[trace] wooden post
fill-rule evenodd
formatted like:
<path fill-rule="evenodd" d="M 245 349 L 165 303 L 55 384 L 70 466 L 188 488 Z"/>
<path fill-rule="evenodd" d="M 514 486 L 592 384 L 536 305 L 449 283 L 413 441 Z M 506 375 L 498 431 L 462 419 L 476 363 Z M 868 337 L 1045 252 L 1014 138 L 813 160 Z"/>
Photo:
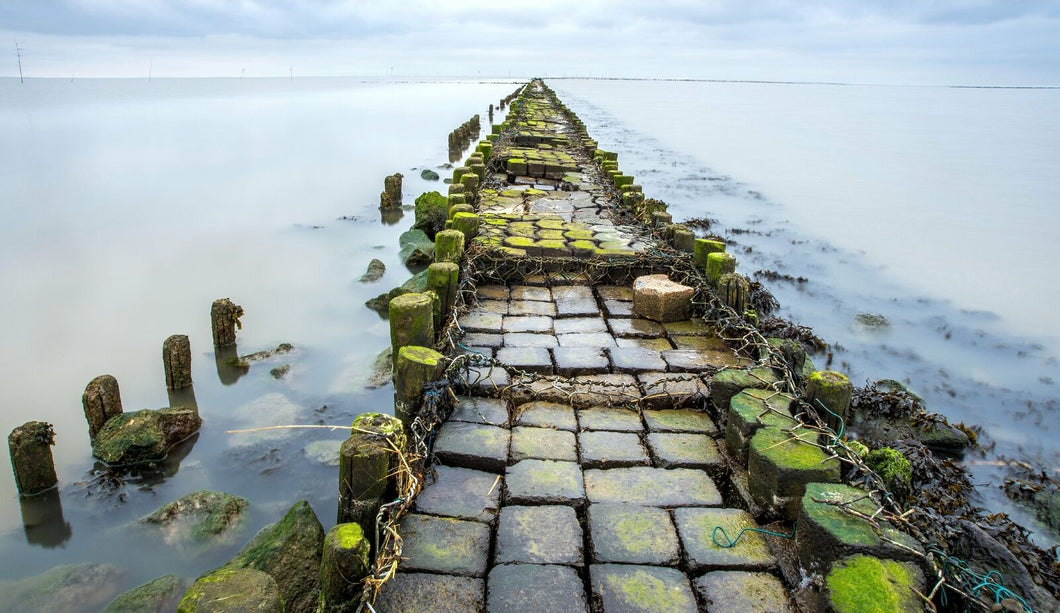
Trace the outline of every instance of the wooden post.
<path fill-rule="evenodd" d="M 477 214 L 464 212 L 459 212 L 454 215 L 452 219 L 453 225 L 453 229 L 463 232 L 465 236 L 465 244 L 471 241 L 478 233 L 480 222 L 480 218 Z"/>
<path fill-rule="evenodd" d="M 403 175 L 400 173 L 394 173 L 396 174 L 385 177 L 384 182 L 384 192 L 389 198 L 390 208 L 395 207 L 400 207 L 402 203 L 402 183 Z"/>
<path fill-rule="evenodd" d="M 673 229 L 672 242 L 675 249 L 689 253 L 694 253 L 695 236 L 692 231 L 682 226 L 678 226 Z"/>
<path fill-rule="evenodd" d="M 404 451 L 406 442 L 403 423 L 397 418 L 377 413 L 363 413 L 354 420 L 350 437 L 344 443 L 340 449 L 338 523 L 357 522 L 366 534 L 374 534 L 376 516 L 383 497 L 391 490 L 391 476 L 398 463 L 396 449 Z"/>
<path fill-rule="evenodd" d="M 118 383 L 114 377 L 108 374 L 99 376 L 90 381 L 83 392 L 82 399 L 84 413 L 89 426 L 90 439 L 94 440 L 98 433 L 109 420 L 123 412 Z"/>
<path fill-rule="evenodd" d="M 356 523 L 342 523 L 336 525 L 329 530 L 324 540 L 320 569 L 320 583 L 322 611 L 342 610 L 344 603 L 356 602 L 362 592 L 361 580 L 369 574 L 370 540 L 366 537 L 360 525 Z"/>
<path fill-rule="evenodd" d="M 427 289 L 435 292 L 441 301 L 442 321 L 447 319 L 456 299 L 460 270 L 458 265 L 452 262 L 437 262 L 428 266 L 426 284 Z"/>
<path fill-rule="evenodd" d="M 710 253 L 723 252 L 726 250 L 724 242 L 716 240 L 697 238 L 694 244 L 694 258 L 696 266 L 705 271 L 707 264 L 707 258 Z"/>
<path fill-rule="evenodd" d="M 192 384 L 190 341 L 188 335 L 172 335 L 164 341 L 162 351 L 167 390 L 174 390 L 186 388 Z"/>
<path fill-rule="evenodd" d="M 441 377 L 442 354 L 430 348 L 410 345 L 402 347 L 395 358 L 394 383 L 395 389 L 395 415 L 405 423 L 409 423 L 415 417 L 414 413 L 419 406 L 424 385 Z"/>
<path fill-rule="evenodd" d="M 16 428 L 8 435 L 9 451 L 16 484 L 20 496 L 27 496 L 37 494 L 56 486 L 57 480 L 51 448 L 54 443 L 55 433 L 51 424 L 39 421 L 30 421 Z"/>
<path fill-rule="evenodd" d="M 224 298 L 213 301 L 211 309 L 211 318 L 213 339 L 215 347 L 221 347 L 236 344 L 236 329 L 242 327 L 239 319 L 244 313 L 243 307 L 235 304 L 228 298 Z"/>
<path fill-rule="evenodd" d="M 707 255 L 705 274 L 709 285 L 716 287 L 722 275 L 735 272 L 736 264 L 736 259 L 734 255 L 724 252 L 715 252 Z"/>
<path fill-rule="evenodd" d="M 431 297 L 424 293 L 409 293 L 393 298 L 389 303 L 389 314 L 392 348 L 396 359 L 399 349 L 407 345 L 430 346 L 434 345 L 433 307 Z"/>
<path fill-rule="evenodd" d="M 848 377 L 841 373 L 834 371 L 816 371 L 809 376 L 804 397 L 807 403 L 811 405 L 821 419 L 838 434 L 841 420 L 828 412 L 834 413 L 842 418 L 844 427 L 849 420 L 849 411 L 853 390 L 853 386 Z M 820 408 L 822 403 L 829 411 Z"/>
<path fill-rule="evenodd" d="M 747 310 L 750 290 L 750 284 L 746 277 L 733 273 L 729 273 L 721 276 L 718 282 L 718 286 L 717 293 L 724 303 L 735 311 L 738 315 L 742 315 Z"/>
<path fill-rule="evenodd" d="M 458 230 L 445 230 L 440 232 L 436 235 L 435 254 L 435 258 L 437 262 L 448 262 L 459 263 L 463 255 L 465 248 L 465 238 L 464 233 Z"/>

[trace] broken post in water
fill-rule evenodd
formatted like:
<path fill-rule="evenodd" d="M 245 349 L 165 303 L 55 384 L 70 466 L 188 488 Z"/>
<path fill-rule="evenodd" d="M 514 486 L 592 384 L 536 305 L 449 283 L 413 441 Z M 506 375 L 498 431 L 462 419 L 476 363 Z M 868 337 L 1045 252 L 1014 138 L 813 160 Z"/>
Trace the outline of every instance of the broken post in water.
<path fill-rule="evenodd" d="M 228 298 L 224 298 L 213 301 L 211 309 L 211 319 L 213 339 L 215 347 L 225 347 L 236 344 L 236 330 L 241 328 L 240 318 L 244 313 L 243 307 L 235 304 Z"/>
<path fill-rule="evenodd" d="M 162 351 L 167 390 L 179 390 L 192 385 L 190 340 L 188 336 L 177 334 L 169 337 L 164 341 Z"/>
<path fill-rule="evenodd" d="M 94 378 L 86 387 L 82 396 L 82 401 L 84 413 L 89 426 L 90 438 L 94 440 L 97 434 L 109 420 L 123 412 L 118 383 L 114 376 L 106 374 Z"/>
<path fill-rule="evenodd" d="M 14 429 L 8 437 L 10 456 L 16 484 L 20 496 L 29 496 L 43 492 L 56 486 L 57 480 L 51 448 L 54 443 L 55 432 L 51 424 L 40 421 L 30 421 Z"/>

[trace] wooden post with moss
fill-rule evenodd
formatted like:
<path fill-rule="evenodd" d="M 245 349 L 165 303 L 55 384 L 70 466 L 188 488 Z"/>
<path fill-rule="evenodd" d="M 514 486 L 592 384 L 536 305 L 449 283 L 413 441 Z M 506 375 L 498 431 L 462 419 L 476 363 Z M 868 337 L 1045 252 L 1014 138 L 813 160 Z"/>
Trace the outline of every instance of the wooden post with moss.
<path fill-rule="evenodd" d="M 726 248 L 723 241 L 703 238 L 696 238 L 694 246 L 694 259 L 696 266 L 702 270 L 706 269 L 708 256 L 710 253 L 725 252 Z"/>
<path fill-rule="evenodd" d="M 163 363 L 167 390 L 176 390 L 188 387 L 192 385 L 191 362 L 191 354 L 190 341 L 188 335 L 172 335 L 164 341 L 162 349 Z"/>
<path fill-rule="evenodd" d="M 402 203 L 402 182 L 403 176 L 400 172 L 395 174 L 385 177 L 384 182 L 384 193 L 389 204 L 387 208 L 400 207 Z"/>
<path fill-rule="evenodd" d="M 393 298 L 389 303 L 389 317 L 392 347 L 395 358 L 401 348 L 407 345 L 428 346 L 434 346 L 434 321 L 432 300 L 430 296 L 424 293 L 409 293 Z"/>
<path fill-rule="evenodd" d="M 716 288 L 718 283 L 723 275 L 735 272 L 736 266 L 736 256 L 725 252 L 716 252 L 707 254 L 705 271 L 708 284 Z"/>
<path fill-rule="evenodd" d="M 399 350 L 395 359 L 394 379 L 395 393 L 395 415 L 408 425 L 415 417 L 414 413 L 419 406 L 424 385 L 437 379 L 441 376 L 442 362 L 442 354 L 430 348 L 410 345 L 403 347 Z"/>
<path fill-rule="evenodd" d="M 369 574 L 370 541 L 358 523 L 340 523 L 331 528 L 324 539 L 320 569 L 321 611 L 341 611 L 349 603 L 358 601 L 362 591 L 361 581 Z"/>
<path fill-rule="evenodd" d="M 729 273 L 721 276 L 718 282 L 717 294 L 725 304 L 734 310 L 737 314 L 741 315 L 748 309 L 750 289 L 750 284 L 747 278 L 742 275 L 733 273 Z"/>
<path fill-rule="evenodd" d="M 815 410 L 824 423 L 838 433 L 841 427 L 847 423 L 853 390 L 852 384 L 847 376 L 835 371 L 816 371 L 808 377 L 804 398 L 807 403 Z M 828 410 L 822 409 L 822 403 Z"/>
<path fill-rule="evenodd" d="M 54 443 L 55 433 L 51 424 L 39 421 L 30 421 L 14 429 L 9 435 L 9 452 L 17 488 L 21 497 L 37 494 L 56 486 L 57 480 L 51 448 Z"/>
<path fill-rule="evenodd" d="M 672 239 L 672 244 L 675 249 L 688 253 L 694 253 L 695 235 L 691 230 L 682 226 L 677 226 L 673 228 Z"/>
<path fill-rule="evenodd" d="M 441 301 L 441 319 L 443 323 L 447 319 L 456 299 L 460 270 L 458 264 L 451 262 L 437 262 L 428 266 L 427 272 L 426 285 L 427 290 L 435 292 Z"/>
<path fill-rule="evenodd" d="M 398 450 L 404 451 L 406 442 L 403 425 L 398 418 L 378 413 L 363 413 L 354 420 L 350 437 L 341 445 L 339 469 L 339 495 L 337 523 L 357 522 L 366 534 L 374 534 L 376 516 L 384 496 L 394 494 L 391 477 L 398 465 Z"/>
<path fill-rule="evenodd" d="M 458 230 L 444 230 L 436 234 L 435 253 L 435 258 L 437 262 L 448 262 L 459 263 L 463 255 L 465 248 L 465 237 L 464 233 Z"/>
<path fill-rule="evenodd" d="M 224 298 L 213 301 L 211 309 L 211 315 L 212 333 L 215 347 L 224 347 L 236 344 L 236 330 L 242 328 L 239 320 L 245 312 L 242 307 L 233 303 L 229 298 Z"/>
<path fill-rule="evenodd" d="M 111 374 L 98 376 L 89 382 L 84 391 L 82 397 L 83 410 L 89 426 L 90 439 L 94 440 L 97 434 L 109 420 L 123 412 L 118 382 Z"/>
<path fill-rule="evenodd" d="M 460 212 L 455 214 L 452 219 L 452 226 L 454 230 L 461 231 L 465 236 L 465 243 L 470 242 L 477 235 L 480 225 L 480 218 L 477 214 L 464 212 Z"/>

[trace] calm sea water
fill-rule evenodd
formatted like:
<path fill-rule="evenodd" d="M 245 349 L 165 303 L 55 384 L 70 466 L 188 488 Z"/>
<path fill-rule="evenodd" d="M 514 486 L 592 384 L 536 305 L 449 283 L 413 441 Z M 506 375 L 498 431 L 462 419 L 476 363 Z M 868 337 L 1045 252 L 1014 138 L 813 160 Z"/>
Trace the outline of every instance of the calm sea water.
<path fill-rule="evenodd" d="M 668 202 L 676 219 L 707 217 L 717 220 L 711 230 L 736 242 L 740 272 L 772 271 L 807 281 L 763 281 L 779 299 L 785 315 L 810 327 L 836 347 L 833 368 L 847 372 L 856 385 L 882 378 L 900 379 L 924 397 L 930 410 L 983 427 L 990 450 L 971 465 L 986 505 L 1007 510 L 1040 531 L 1044 527 L 1006 503 L 997 488 L 1003 474 L 989 463 L 1005 457 L 1029 460 L 1057 475 L 1060 465 L 1060 321 L 1053 315 L 1059 294 L 1054 266 L 1060 259 L 1060 218 L 1055 213 L 1060 197 L 1060 89 L 1040 90 L 728 83 L 565 80 L 552 83 L 560 96 L 578 113 L 604 148 L 619 152 L 620 167 L 643 185 L 646 194 Z M 868 330 L 854 319 L 860 313 L 883 314 L 890 326 Z M 1057 536 L 1042 534 L 1041 543 L 1052 544 Z"/>
<path fill-rule="evenodd" d="M 58 434 L 54 449 L 64 518 L 52 531 L 25 532 L 10 470 L 0 474 L 0 578 L 22 577 L 66 561 L 113 561 L 128 572 L 130 586 L 170 571 L 193 577 L 223 561 L 261 526 L 275 520 L 295 501 L 307 498 L 327 526 L 335 521 L 337 471 L 310 458 L 303 448 L 317 441 L 341 442 L 346 434 L 324 430 L 284 430 L 258 434 L 225 434 L 228 429 L 287 424 L 349 424 L 360 411 L 392 411 L 392 389 L 366 390 L 364 384 L 375 356 L 389 344 L 389 325 L 362 303 L 412 275 L 397 259 L 397 236 L 411 225 L 411 213 L 393 225 L 382 223 L 377 209 L 384 176 L 399 171 L 405 175 L 405 203 L 442 183 L 422 181 L 419 170 L 447 162 L 447 134 L 477 112 L 481 114 L 516 87 L 515 82 L 370 82 L 336 79 L 270 80 L 30 80 L 0 80 L 0 182 L 4 192 L 0 215 L 0 339 L 0 429 L 6 432 L 32 418 L 54 423 Z M 169 406 L 161 362 L 161 341 L 175 333 L 189 334 L 192 343 L 194 393 L 205 424 L 197 439 L 181 447 L 159 471 L 110 485 L 91 479 L 93 464 L 80 398 L 86 382 L 106 372 L 118 378 L 125 410 Z M 180 550 L 149 540 L 132 522 L 174 498 L 204 487 L 246 496 L 253 504 L 249 528 L 232 545 L 207 551 Z M 228 296 L 247 311 L 238 338 L 240 355 L 292 342 L 295 353 L 256 364 L 237 382 L 219 376 L 208 323 L 211 301 Z M 358 281 L 372 257 L 388 265 L 384 279 L 367 285 Z M 268 371 L 289 362 L 289 376 L 276 381 Z"/>

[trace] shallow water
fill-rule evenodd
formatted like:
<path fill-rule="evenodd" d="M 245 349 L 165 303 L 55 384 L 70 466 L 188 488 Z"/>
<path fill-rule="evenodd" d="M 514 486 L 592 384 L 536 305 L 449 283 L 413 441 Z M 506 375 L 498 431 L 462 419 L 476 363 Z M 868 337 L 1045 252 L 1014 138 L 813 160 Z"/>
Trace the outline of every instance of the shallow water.
<path fill-rule="evenodd" d="M 667 201 L 676 220 L 703 217 L 715 219 L 712 231 L 734 241 L 741 273 L 773 271 L 796 279 L 762 282 L 778 297 L 784 315 L 811 328 L 836 347 L 832 367 L 848 373 L 856 385 L 882 378 L 900 379 L 925 398 L 928 409 L 954 420 L 983 426 L 989 451 L 971 467 L 986 505 L 1007 510 L 1039 531 L 1045 528 L 1003 499 L 998 469 L 984 464 L 1005 456 L 1027 459 L 1056 473 L 1060 465 L 1058 385 L 1060 381 L 1060 321 L 1051 315 L 1058 294 L 1053 266 L 1060 258 L 1060 219 L 1053 214 L 1060 190 L 1054 159 L 1060 148 L 1060 90 L 1033 90 L 683 82 L 630 82 L 562 80 L 551 83 L 559 95 L 584 120 L 603 148 L 619 152 L 620 168 L 641 183 L 647 196 Z M 854 319 L 860 313 L 883 314 L 890 324 L 882 329 L 865 328 Z M 1042 533 L 1038 542 L 1051 545 L 1057 536 Z"/>
<path fill-rule="evenodd" d="M 345 433 L 316 429 L 228 435 L 224 431 L 271 424 L 349 424 L 360 411 L 392 411 L 392 389 L 366 390 L 364 384 L 375 356 L 389 344 L 389 326 L 363 302 L 405 280 L 412 274 L 397 260 L 397 236 L 411 224 L 411 213 L 394 225 L 383 224 L 377 208 L 384 175 L 401 171 L 406 205 L 423 191 L 446 186 L 421 180 L 418 170 L 447 162 L 447 133 L 479 112 L 515 89 L 515 82 L 378 82 L 338 79 L 216 80 L 139 80 L 0 80 L 0 183 L 6 187 L 0 214 L 0 282 L 6 297 L 0 304 L 0 385 L 3 401 L 0 426 L 6 432 L 32 418 L 54 423 L 63 521 L 26 533 L 10 471 L 0 473 L 0 578 L 24 577 L 59 563 L 79 561 L 113 562 L 127 571 L 130 586 L 170 571 L 192 578 L 223 561 L 265 523 L 275 521 L 295 501 L 307 498 L 326 526 L 334 523 L 338 470 L 310 459 L 302 449 L 312 441 L 342 441 Z M 192 343 L 194 394 L 205 424 L 197 438 L 181 446 L 161 468 L 116 484 L 95 480 L 80 396 L 89 379 L 107 372 L 118 378 L 125 410 L 169 406 L 161 362 L 161 341 L 175 333 L 189 334 Z M 247 529 L 232 544 L 207 551 L 181 551 L 152 541 L 130 523 L 178 496 L 204 487 L 246 496 L 253 505 Z M 292 343 L 296 352 L 255 364 L 236 382 L 216 365 L 208 320 L 212 300 L 228 296 L 247 310 L 238 339 L 240 355 Z M 374 256 L 388 265 L 384 279 L 367 285 L 357 282 Z M 268 371 L 287 362 L 293 367 L 287 377 L 276 381 Z"/>

